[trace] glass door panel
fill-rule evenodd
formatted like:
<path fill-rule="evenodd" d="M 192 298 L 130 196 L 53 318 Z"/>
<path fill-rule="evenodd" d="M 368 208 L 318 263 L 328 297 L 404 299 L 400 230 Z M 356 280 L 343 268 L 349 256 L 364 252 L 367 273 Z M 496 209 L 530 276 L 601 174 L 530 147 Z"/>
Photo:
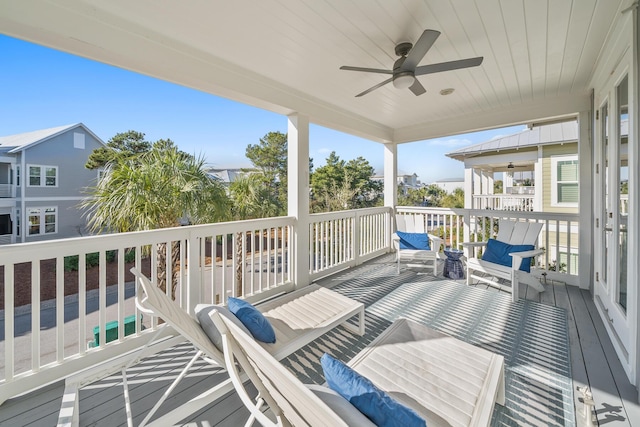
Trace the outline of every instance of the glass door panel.
<path fill-rule="evenodd" d="M 616 117 L 617 121 L 617 132 L 616 155 L 618 159 L 617 177 L 618 185 L 616 185 L 617 199 L 616 207 L 617 213 L 618 255 L 617 260 L 618 280 L 616 296 L 616 301 L 625 314 L 627 309 L 627 276 L 628 254 L 627 250 L 628 222 L 629 169 L 628 164 L 628 126 L 629 122 L 628 111 L 628 77 L 625 77 L 617 87 L 618 113 Z"/>
<path fill-rule="evenodd" d="M 602 277 L 601 283 L 605 289 L 608 287 L 608 272 L 610 263 L 609 256 L 609 251 L 612 228 L 610 222 L 611 214 L 610 216 L 609 195 L 610 191 L 609 186 L 609 174 L 608 159 L 609 155 L 608 138 L 609 131 L 608 104 L 605 104 L 601 109 L 602 125 L 601 132 L 602 148 L 603 146 L 602 157 L 602 168 L 603 190 L 603 199 L 602 232 L 603 236 L 602 240 L 603 244 Z"/>

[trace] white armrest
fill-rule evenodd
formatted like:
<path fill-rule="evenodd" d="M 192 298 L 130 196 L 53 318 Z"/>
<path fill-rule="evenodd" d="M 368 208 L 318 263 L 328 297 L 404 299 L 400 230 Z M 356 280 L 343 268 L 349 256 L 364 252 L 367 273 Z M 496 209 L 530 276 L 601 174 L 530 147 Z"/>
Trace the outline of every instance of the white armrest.
<path fill-rule="evenodd" d="M 430 240 L 433 242 L 432 246 L 432 250 L 439 252 L 440 250 L 440 246 L 442 245 L 443 239 L 434 235 L 428 234 L 427 234 Z"/>
<path fill-rule="evenodd" d="M 544 253 L 544 250 L 540 249 L 535 249 L 533 250 L 524 251 L 518 252 L 514 252 L 508 254 L 511 255 L 509 256 L 522 258 L 535 257 Z"/>

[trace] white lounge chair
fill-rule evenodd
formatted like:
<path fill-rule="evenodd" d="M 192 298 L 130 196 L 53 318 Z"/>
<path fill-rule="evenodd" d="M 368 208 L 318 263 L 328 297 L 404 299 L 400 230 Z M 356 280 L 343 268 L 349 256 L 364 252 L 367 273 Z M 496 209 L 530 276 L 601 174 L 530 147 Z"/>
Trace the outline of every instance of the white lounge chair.
<path fill-rule="evenodd" d="M 412 409 L 425 419 L 428 426 L 489 426 L 495 403 L 504 404 L 504 357 L 461 341 L 409 320 L 399 319 L 350 362 L 350 366 L 396 400 Z M 323 426 L 372 425 L 367 419 L 357 418 L 362 415 L 345 399 L 329 389 L 319 386 L 305 386 L 290 372 L 269 354 L 248 335 L 223 316 L 214 311 L 211 318 L 222 333 L 226 366 L 238 394 L 252 415 L 246 425 L 251 425 L 255 419 L 264 426 Z M 239 363 L 259 392 L 255 402 L 247 392 L 238 369 Z M 275 419 L 270 418 L 262 411 L 265 404 L 270 408 Z"/>
<path fill-rule="evenodd" d="M 494 287 L 511 292 L 513 301 L 518 301 L 519 283 L 524 283 L 539 292 L 544 291 L 544 287 L 536 277 L 529 273 L 519 269 L 523 259 L 528 258 L 535 258 L 545 251 L 535 248 L 537 240 L 542 228 L 543 223 L 525 222 L 520 222 L 508 220 L 498 220 L 498 231 L 495 240 L 511 245 L 532 245 L 535 249 L 508 253 L 512 258 L 511 265 L 503 265 L 485 260 L 476 256 L 476 249 L 486 246 L 488 242 L 466 242 L 461 245 L 468 250 L 466 263 L 467 269 L 467 285 L 471 284 L 471 280 L 475 279 Z M 499 279 L 510 281 L 507 285 L 499 283 Z M 473 272 L 484 273 L 480 275 Z"/>
<path fill-rule="evenodd" d="M 426 233 L 424 219 L 424 215 L 406 215 L 396 214 L 396 228 L 398 232 L 413 233 L 423 233 L 427 235 L 430 245 L 430 250 L 400 249 L 400 238 L 397 233 L 393 233 L 392 238 L 393 245 L 396 251 L 397 271 L 400 272 L 400 265 L 401 261 L 409 262 L 408 267 L 414 267 L 427 268 L 431 269 L 433 276 L 437 275 L 437 268 L 438 254 L 443 240 L 435 235 Z"/>
<path fill-rule="evenodd" d="M 340 324 L 354 333 L 363 335 L 365 331 L 364 304 L 317 285 L 311 285 L 256 306 L 271 323 L 277 336 L 274 344 L 260 343 L 263 349 L 278 360 L 282 359 Z M 137 281 L 136 304 L 142 313 L 161 318 L 186 340 L 193 344 L 197 352 L 139 425 L 146 425 L 199 357 L 210 364 L 225 368 L 223 353 L 214 345 L 197 320 L 192 317 L 135 268 L 130 271 L 135 275 Z M 196 412 L 231 391 L 233 387 L 230 380 L 226 380 L 181 406 L 180 408 L 155 420 L 150 424 L 161 426 L 172 425 L 187 416 Z M 132 425 L 131 414 L 132 414 L 125 372 L 123 370 L 123 385 L 125 389 L 125 403 L 129 424 Z M 148 353 L 146 346 L 131 357 L 125 369 Z M 77 425 L 77 415 L 72 417 L 61 410 L 60 418 L 65 420 L 75 418 L 72 424 Z M 346 321 L 357 315 L 357 325 Z M 153 336 L 148 345 L 152 344 Z"/>

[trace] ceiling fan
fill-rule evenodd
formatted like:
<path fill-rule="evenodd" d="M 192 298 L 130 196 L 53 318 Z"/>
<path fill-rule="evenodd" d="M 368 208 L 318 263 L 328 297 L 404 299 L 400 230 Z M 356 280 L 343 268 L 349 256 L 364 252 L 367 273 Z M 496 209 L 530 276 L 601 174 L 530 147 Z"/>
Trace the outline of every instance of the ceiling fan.
<path fill-rule="evenodd" d="M 418 67 L 419 63 L 427 53 L 441 33 L 435 30 L 425 30 L 415 44 L 407 42 L 398 44 L 395 48 L 396 55 L 401 57 L 395 62 L 392 70 L 345 66 L 340 67 L 341 70 L 357 71 L 364 72 L 393 75 L 390 78 L 356 95 L 356 97 L 360 97 L 369 93 L 393 81 L 394 88 L 402 89 L 409 88 L 417 97 L 427 91 L 415 76 L 418 76 L 471 67 L 478 66 L 482 63 L 484 57 L 478 57 L 426 65 Z"/>
<path fill-rule="evenodd" d="M 507 164 L 507 169 L 521 168 L 525 168 L 528 166 L 524 165 L 519 165 L 517 166 L 512 163 L 514 162 L 509 162 L 508 166 Z"/>

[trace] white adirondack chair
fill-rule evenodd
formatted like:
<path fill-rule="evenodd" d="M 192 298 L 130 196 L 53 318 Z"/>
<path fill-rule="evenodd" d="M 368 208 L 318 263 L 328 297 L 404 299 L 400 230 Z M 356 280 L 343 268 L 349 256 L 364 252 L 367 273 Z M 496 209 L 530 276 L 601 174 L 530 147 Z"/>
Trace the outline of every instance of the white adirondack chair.
<path fill-rule="evenodd" d="M 475 252 L 477 248 L 486 246 L 487 242 L 464 242 L 463 246 L 467 252 L 467 285 L 471 284 L 471 280 L 475 279 L 494 287 L 511 292 L 513 301 L 517 301 L 519 297 L 519 283 L 525 284 L 540 292 L 544 291 L 544 287 L 537 278 L 530 273 L 519 270 L 523 258 L 534 258 L 542 254 L 544 250 L 537 248 L 532 250 L 510 253 L 513 264 L 509 267 L 477 258 Z M 535 245 L 542 228 L 543 223 L 525 222 L 519 222 L 508 220 L 499 220 L 499 228 L 496 240 L 513 245 Z M 507 285 L 499 283 L 497 279 L 506 279 L 511 283 Z M 473 272 L 483 273 L 483 276 Z"/>
<path fill-rule="evenodd" d="M 412 267 L 431 268 L 433 276 L 437 275 L 437 262 L 439 258 L 438 254 L 443 240 L 436 236 L 426 233 L 424 219 L 424 215 L 404 215 L 396 214 L 396 227 L 397 231 L 412 233 L 425 233 L 429 238 L 431 250 L 400 249 L 400 237 L 394 232 L 392 236 L 392 242 L 396 251 L 397 270 L 399 275 L 401 261 L 408 261 L 408 266 Z"/>

